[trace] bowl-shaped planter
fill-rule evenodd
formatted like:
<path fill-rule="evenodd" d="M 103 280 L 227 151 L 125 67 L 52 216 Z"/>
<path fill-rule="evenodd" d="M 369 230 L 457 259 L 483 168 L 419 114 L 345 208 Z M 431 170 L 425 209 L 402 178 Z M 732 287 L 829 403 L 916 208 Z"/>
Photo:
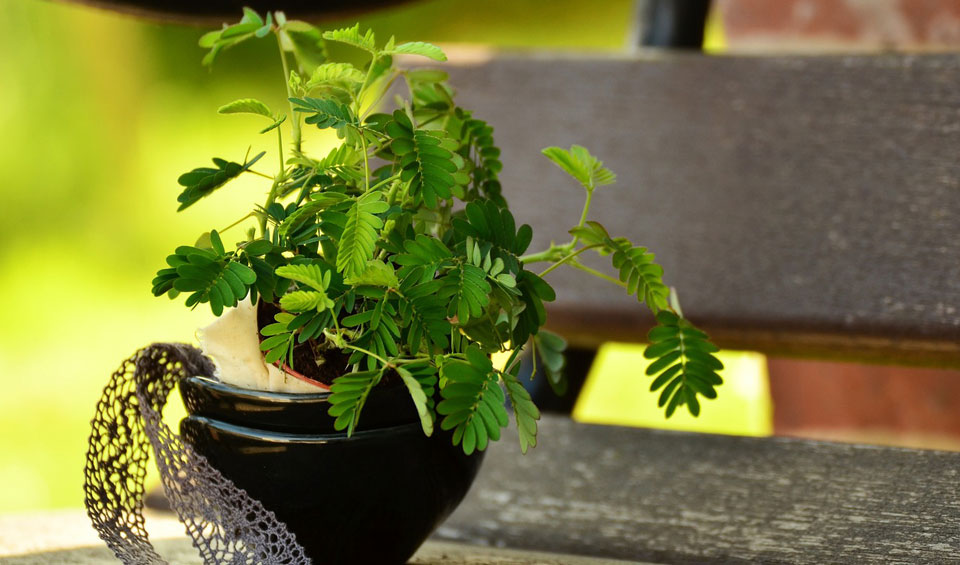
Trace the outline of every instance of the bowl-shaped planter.
<path fill-rule="evenodd" d="M 181 436 L 228 478 L 260 502 L 286 524 L 314 562 L 332 565 L 365 563 L 404 564 L 431 533 L 451 513 L 467 493 L 482 459 L 482 451 L 467 457 L 444 432 L 424 437 L 417 414 L 403 387 L 378 386 L 369 396 L 361 426 L 350 437 L 333 429 L 333 419 L 327 415 L 327 394 L 287 394 L 244 390 L 199 376 L 181 384 L 181 393 L 189 414 L 181 423 Z"/>

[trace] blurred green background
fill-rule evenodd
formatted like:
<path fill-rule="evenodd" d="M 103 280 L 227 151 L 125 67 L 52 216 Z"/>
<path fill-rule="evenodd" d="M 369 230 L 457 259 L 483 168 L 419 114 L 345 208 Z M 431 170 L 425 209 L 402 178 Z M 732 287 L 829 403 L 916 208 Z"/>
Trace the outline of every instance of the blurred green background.
<path fill-rule="evenodd" d="M 23 0 L 4 0 L 0 27 L 0 205 L 4 220 L 0 225 L 0 372 L 5 382 L 0 397 L 0 511 L 82 506 L 82 467 L 89 422 L 101 390 L 112 370 L 136 349 L 153 341 L 192 341 L 195 328 L 210 322 L 209 310 L 188 311 L 180 303 L 150 296 L 150 280 L 174 246 L 194 242 L 200 232 L 228 225 L 262 199 L 256 178 L 240 179 L 216 198 L 205 200 L 181 215 L 176 213 L 177 176 L 217 156 L 240 161 L 261 123 L 215 113 L 219 106 L 241 96 L 255 96 L 278 108 L 283 101 L 280 64 L 273 45 L 251 42 L 225 54 L 211 72 L 199 66 L 203 52 L 195 45 L 204 29 L 144 22 L 125 16 L 70 4 Z M 432 0 L 370 14 L 361 21 L 382 36 L 396 34 L 398 39 L 488 45 L 508 49 L 542 48 L 616 53 L 627 47 L 634 18 L 633 0 L 583 3 L 575 0 L 554 0 L 546 11 L 542 0 L 500 0 L 484 2 Z M 612 363 L 631 365 L 635 361 L 621 357 Z M 329 26 L 346 25 L 353 21 L 333 21 Z"/>

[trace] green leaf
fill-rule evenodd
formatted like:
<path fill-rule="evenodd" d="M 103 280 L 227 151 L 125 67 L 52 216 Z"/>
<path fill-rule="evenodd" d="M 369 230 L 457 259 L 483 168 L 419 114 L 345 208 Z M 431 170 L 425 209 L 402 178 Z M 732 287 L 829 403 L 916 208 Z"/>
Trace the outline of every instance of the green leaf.
<path fill-rule="evenodd" d="M 273 115 L 268 106 L 264 103 L 258 100 L 251 98 L 245 98 L 236 100 L 222 106 L 218 109 L 218 113 L 223 114 L 243 113 L 260 115 L 268 118 L 273 119 Z"/>
<path fill-rule="evenodd" d="M 426 57 L 436 61 L 445 61 L 448 59 L 442 49 L 432 44 L 418 41 L 416 42 L 410 42 L 401 44 L 388 51 L 384 51 L 384 53 L 397 54 L 412 54 Z"/>
<path fill-rule="evenodd" d="M 643 247 L 632 247 L 629 241 L 620 240 L 611 248 L 614 250 L 612 260 L 613 267 L 619 270 L 619 279 L 627 285 L 627 294 L 636 294 L 637 298 L 646 303 L 651 310 L 656 313 L 668 307 L 669 289 L 663 282 L 663 268 L 654 262 L 655 257 Z"/>
<path fill-rule="evenodd" d="M 428 397 L 423 388 L 422 384 L 409 371 L 402 367 L 397 367 L 396 371 L 400 376 L 406 386 L 415 405 L 420 419 L 424 434 L 428 436 L 432 435 L 434 427 L 434 417 L 428 405 Z"/>
<path fill-rule="evenodd" d="M 312 114 L 305 118 L 305 123 L 316 125 L 319 129 L 334 128 L 341 134 L 347 126 L 358 127 L 358 121 L 347 106 L 334 100 L 313 98 L 308 97 L 303 99 L 295 98 L 289 98 L 296 106 L 294 111 Z"/>
<path fill-rule="evenodd" d="M 189 307 L 202 303 L 209 303 L 212 312 L 217 316 L 222 314 L 224 308 L 236 306 L 239 300 L 245 297 L 256 280 L 256 274 L 249 267 L 233 260 L 232 254 L 226 255 L 217 233 L 214 231 L 210 234 L 213 250 L 187 246 L 179 247 L 174 254 L 167 257 L 167 262 L 172 268 L 159 270 L 153 281 L 153 292 L 156 297 L 167 293 L 173 298 L 180 292 L 187 292 L 191 293 L 186 302 Z"/>
<path fill-rule="evenodd" d="M 514 374 L 506 372 L 501 374 L 512 406 L 519 436 L 521 451 L 525 454 L 530 447 L 536 447 L 537 441 L 537 422 L 540 417 L 540 413 L 529 394 L 519 382 Z"/>
<path fill-rule="evenodd" d="M 722 384 L 722 378 L 715 372 L 723 368 L 722 364 L 713 354 L 717 349 L 708 339 L 705 333 L 697 329 L 688 321 L 667 310 L 662 310 L 656 316 L 658 325 L 648 333 L 649 344 L 644 352 L 644 357 L 654 360 L 646 370 L 647 375 L 656 377 L 651 385 L 650 391 L 663 390 L 659 399 L 659 406 L 666 406 L 666 417 L 670 418 L 678 407 L 685 404 L 695 417 L 700 413 L 700 405 L 697 394 L 711 399 L 717 396 L 715 386 Z"/>
<path fill-rule="evenodd" d="M 379 260 L 370 260 L 361 274 L 353 277 L 348 276 L 343 280 L 347 284 L 357 286 L 363 285 L 378 286 L 389 288 L 395 288 L 399 287 L 399 282 L 396 274 L 393 268 L 389 265 Z"/>
<path fill-rule="evenodd" d="M 331 276 L 330 271 L 322 269 L 319 264 L 313 263 L 309 264 L 302 264 L 286 265 L 276 268 L 275 273 L 280 276 L 310 287 L 317 291 L 326 291 L 330 284 Z"/>
<path fill-rule="evenodd" d="M 216 168 L 205 167 L 195 169 L 180 176 L 177 181 L 181 186 L 185 187 L 177 199 L 180 204 L 178 211 L 182 211 L 244 172 L 266 154 L 262 152 L 243 164 L 227 161 L 217 158 L 213 160 Z"/>
<path fill-rule="evenodd" d="M 393 115 L 394 119 L 385 126 L 385 131 L 392 139 L 391 148 L 400 159 L 401 179 L 409 184 L 408 193 L 418 200 L 422 198 L 427 208 L 436 209 L 440 201 L 451 197 L 456 182 L 453 175 L 459 170 L 454 153 L 456 142 L 443 136 L 442 132 L 430 130 L 414 129 L 410 120 L 402 110 L 396 110 Z"/>
<path fill-rule="evenodd" d="M 486 280 L 486 274 L 482 269 L 471 264 L 459 264 L 443 277 L 444 285 L 438 294 L 440 298 L 448 299 L 447 315 L 451 317 L 456 316 L 459 324 L 467 324 L 471 318 L 479 318 L 490 301 L 491 286 Z"/>
<path fill-rule="evenodd" d="M 334 302 L 328 298 L 324 292 L 318 291 L 311 291 L 297 290 L 299 291 L 290 292 L 282 296 L 280 300 L 280 305 L 285 311 L 292 312 L 303 312 L 311 310 L 323 311 L 334 307 Z"/>
<path fill-rule="evenodd" d="M 336 62 L 338 63 L 325 63 L 318 66 L 314 71 L 305 86 L 307 91 L 318 89 L 340 89 L 353 94 L 357 91 L 365 79 L 364 73 L 349 63 Z"/>
<path fill-rule="evenodd" d="M 327 57 L 325 45 L 320 31 L 314 26 L 306 22 L 298 20 L 290 20 L 283 24 L 279 34 L 281 44 L 284 51 L 293 53 L 299 68 L 304 74 L 309 74 L 318 66 L 324 63 Z"/>
<path fill-rule="evenodd" d="M 322 36 L 325 40 L 338 42 L 353 46 L 367 51 L 376 56 L 377 53 L 374 31 L 369 28 L 365 33 L 361 34 L 359 30 L 359 22 L 352 27 L 322 32 Z"/>
<path fill-rule="evenodd" d="M 616 181 L 616 175 L 608 169 L 603 167 L 603 163 L 590 154 L 586 148 L 575 144 L 568 151 L 558 147 L 549 147 L 542 150 L 542 154 L 553 162 L 584 186 L 587 190 L 592 192 L 597 186 L 611 184 Z"/>
<path fill-rule="evenodd" d="M 366 268 L 367 262 L 373 258 L 379 229 L 383 227 L 383 221 L 375 215 L 386 211 L 390 207 L 382 200 L 383 196 L 381 192 L 370 192 L 357 198 L 347 213 L 347 221 L 340 239 L 337 255 L 337 270 L 347 277 L 356 277 L 361 276 Z"/>
<path fill-rule="evenodd" d="M 441 390 L 442 400 L 437 407 L 437 413 L 444 416 L 440 427 L 445 430 L 453 430 L 452 440 L 454 445 L 460 445 L 468 456 L 476 450 L 482 451 L 487 447 L 489 440 L 499 438 L 499 430 L 506 425 L 505 399 L 499 385 L 499 378 L 490 361 L 478 348 L 470 347 L 467 351 L 467 361 L 450 361 L 443 364 L 442 373 L 447 383 Z"/>
<path fill-rule="evenodd" d="M 330 405 L 328 412 L 330 416 L 336 418 L 334 425 L 336 430 L 347 429 L 348 437 L 352 435 L 359 421 L 361 411 L 371 390 L 379 383 L 383 375 L 383 371 L 366 371 L 347 374 L 335 379 L 330 389 L 332 394 L 327 398 Z"/>
<path fill-rule="evenodd" d="M 536 352 L 540 360 L 540 364 L 554 393 L 559 396 L 564 395 L 567 391 L 568 384 L 564 370 L 566 363 L 564 352 L 567 347 L 566 341 L 557 334 L 541 329 L 534 337 L 534 341 Z"/>

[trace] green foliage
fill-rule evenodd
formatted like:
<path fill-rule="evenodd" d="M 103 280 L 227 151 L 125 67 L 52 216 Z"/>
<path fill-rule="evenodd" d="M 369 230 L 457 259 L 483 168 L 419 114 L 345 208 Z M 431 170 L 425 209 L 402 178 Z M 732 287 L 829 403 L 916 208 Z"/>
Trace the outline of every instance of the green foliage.
<path fill-rule="evenodd" d="M 717 397 L 715 387 L 722 384 L 722 379 L 717 373 L 724 365 L 712 354 L 718 351 L 717 347 L 708 341 L 708 336 L 674 313 L 665 310 L 656 314 L 658 325 L 648 333 L 650 344 L 644 351 L 644 357 L 653 360 L 645 374 L 656 377 L 651 385 L 651 391 L 663 389 L 658 402 L 660 407 L 666 406 L 666 417 L 670 418 L 679 406 L 686 405 L 692 415 L 697 416 L 701 410 L 697 395 L 712 399 Z"/>
<path fill-rule="evenodd" d="M 169 268 L 160 270 L 153 281 L 153 292 L 155 296 L 172 293 L 171 298 L 182 292 L 191 292 L 185 303 L 189 308 L 201 303 L 209 303 L 213 313 L 218 316 L 223 312 L 224 307 L 233 307 L 246 296 L 250 287 L 256 281 L 256 275 L 250 268 L 236 261 L 234 255 L 226 253 L 218 233 L 214 230 L 210 234 L 212 245 L 210 249 L 187 246 L 178 247 L 175 253 L 166 258 Z"/>
<path fill-rule="evenodd" d="M 551 388 L 559 396 L 565 395 L 568 387 L 568 382 L 564 372 L 566 361 L 563 353 L 567 347 L 566 341 L 558 335 L 545 330 L 540 330 L 533 340 L 535 354 Z"/>
<path fill-rule="evenodd" d="M 648 253 L 645 247 L 634 247 L 626 238 L 612 238 L 600 223 L 588 220 L 583 227 L 575 228 L 569 232 L 586 243 L 596 245 L 602 253 L 612 255 L 612 266 L 618 270 L 619 279 L 624 285 L 629 295 L 636 295 L 640 301 L 644 301 L 654 313 L 669 307 L 669 289 L 663 282 L 663 268 L 654 262 L 654 254 Z"/>
<path fill-rule="evenodd" d="M 505 398 L 499 384 L 499 378 L 490 361 L 478 348 L 468 348 L 466 352 L 467 361 L 452 361 L 444 364 L 441 373 L 448 383 L 441 390 L 442 400 L 437 407 L 438 414 L 442 415 L 441 430 L 453 430 L 453 445 L 462 445 L 464 452 L 469 455 L 476 450 L 484 451 L 490 440 L 498 440 L 500 436 L 500 429 L 508 425 L 506 410 L 504 406 Z"/>
<path fill-rule="evenodd" d="M 393 113 L 393 120 L 386 125 L 386 132 L 392 139 L 391 149 L 396 156 L 400 158 L 401 180 L 409 183 L 408 192 L 416 199 L 422 198 L 427 208 L 437 208 L 439 200 L 450 198 L 456 182 L 454 176 L 460 168 L 454 157 L 455 142 L 442 136 L 440 132 L 429 130 L 416 129 L 410 119 L 404 112 L 398 110 Z"/>
<path fill-rule="evenodd" d="M 616 175 L 608 169 L 603 167 L 603 163 L 590 154 L 586 148 L 574 144 L 568 151 L 558 147 L 550 147 L 543 149 L 542 153 L 580 183 L 586 189 L 591 192 L 598 186 L 613 184 L 616 180 Z"/>
<path fill-rule="evenodd" d="M 515 372 L 501 373 L 512 407 L 519 436 L 521 451 L 525 454 L 530 447 L 535 447 L 537 442 L 537 422 L 540 417 L 540 413 L 527 391 L 517 380 Z"/>
<path fill-rule="evenodd" d="M 335 418 L 334 429 L 339 430 L 347 429 L 348 436 L 353 434 L 359 421 L 361 411 L 371 391 L 380 381 L 384 372 L 371 370 L 347 374 L 337 378 L 332 385 L 330 389 L 332 393 L 328 398 L 330 405 L 328 412 L 330 416 Z"/>
<path fill-rule="evenodd" d="M 264 156 L 266 152 L 262 152 L 242 164 L 231 162 L 218 158 L 213 159 L 216 168 L 205 167 L 197 168 L 180 176 L 177 181 L 181 186 L 185 187 L 177 199 L 180 204 L 178 211 L 184 210 L 249 169 L 255 163 Z"/>
<path fill-rule="evenodd" d="M 431 436 L 434 430 L 435 414 L 433 403 L 434 388 L 437 382 L 436 369 L 428 364 L 422 363 L 415 365 L 399 366 L 395 369 L 405 384 L 416 407 L 425 435 Z"/>
<path fill-rule="evenodd" d="M 386 54 L 410 54 L 423 56 L 436 61 L 446 61 L 447 58 L 444 52 L 438 47 L 429 43 L 416 41 L 418 42 L 410 42 L 398 45 L 392 49 L 382 51 Z"/>
<path fill-rule="evenodd" d="M 272 113 L 266 104 L 258 100 L 251 98 L 239 99 L 222 106 L 218 109 L 218 113 L 223 114 L 243 113 L 261 115 L 272 119 Z"/>
<path fill-rule="evenodd" d="M 343 43 L 369 52 L 374 55 L 378 54 L 373 30 L 368 30 L 362 33 L 360 31 L 359 23 L 352 27 L 323 32 L 322 36 L 325 40 Z"/>
<path fill-rule="evenodd" d="M 545 277 L 559 265 L 587 270 L 620 285 L 659 315 L 647 353 L 659 373 L 653 385 L 665 388 L 661 403 L 670 415 L 683 403 L 693 412 L 700 410 L 697 395 L 711 398 L 718 381 L 713 345 L 672 307 L 662 273 L 652 254 L 624 238 L 613 238 L 601 224 L 587 220 L 593 189 L 615 181 L 613 173 L 583 147 L 547 148 L 543 153 L 587 189 L 582 219 L 572 230 L 572 241 L 524 256 L 534 236 L 529 225 L 518 225 L 500 190 L 501 155 L 490 124 L 457 105 L 445 72 L 433 69 L 400 70 L 393 65 L 394 55 L 415 55 L 442 62 L 446 57 L 437 46 L 421 42 L 377 44 L 374 33 L 356 26 L 325 32 L 275 11 L 263 17 L 248 9 L 240 22 L 203 36 L 208 61 L 239 42 L 274 34 L 280 49 L 289 112 L 276 113 L 259 99 L 241 98 L 219 108 L 220 114 L 255 114 L 271 121 L 264 131 L 278 136 L 263 146 L 278 153 L 265 201 L 228 228 L 255 221 L 230 250 L 214 230 L 193 246 L 178 247 L 153 281 L 154 295 L 188 293 L 187 306 L 208 302 L 215 316 L 247 297 L 280 312 L 260 330 L 265 362 L 293 367 L 294 359 L 338 349 L 350 372 L 333 381 L 329 412 L 339 429 L 354 433 L 368 395 L 385 379 L 406 388 L 427 436 L 439 425 L 466 454 L 484 450 L 508 423 L 508 396 L 523 452 L 536 445 L 539 411 L 517 378 L 516 362 L 505 372 L 493 368 L 489 355 L 519 349 L 531 342 L 538 367 L 556 392 L 564 392 L 564 339 L 542 329 L 548 317 L 544 304 L 557 298 Z M 179 177 L 181 211 L 243 173 L 271 177 L 251 168 L 265 153 L 239 163 L 220 160 Z M 307 125 L 336 130 L 340 142 L 325 155 L 313 155 L 302 142 Z M 616 277 L 588 269 L 578 258 L 588 249 L 610 256 Z M 328 60 L 327 41 L 349 45 L 367 54 L 349 62 Z M 385 112 L 374 111 L 396 90 L 410 93 Z M 527 266 L 544 261 L 551 265 L 539 274 Z M 391 89 L 397 80 L 405 81 L 407 89 Z"/>
<path fill-rule="evenodd" d="M 382 194 L 378 192 L 370 192 L 358 198 L 353 203 L 347 213 L 347 217 L 339 244 L 337 255 L 337 269 L 348 277 L 360 277 L 366 269 L 368 261 L 373 258 L 379 229 L 383 227 L 383 221 L 375 215 L 385 212 L 389 207 L 387 203 L 382 200 Z"/>
<path fill-rule="evenodd" d="M 357 119 L 346 105 L 334 100 L 311 98 L 304 99 L 290 98 L 291 102 L 295 104 L 294 111 L 312 114 L 305 118 L 305 123 L 316 125 L 319 129 L 334 128 L 342 138 L 346 135 L 346 128 L 358 126 Z"/>

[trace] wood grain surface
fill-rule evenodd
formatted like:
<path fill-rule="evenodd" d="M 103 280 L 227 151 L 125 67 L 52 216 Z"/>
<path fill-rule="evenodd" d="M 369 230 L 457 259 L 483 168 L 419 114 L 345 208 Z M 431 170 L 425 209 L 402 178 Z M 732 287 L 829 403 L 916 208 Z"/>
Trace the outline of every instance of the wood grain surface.
<path fill-rule="evenodd" d="M 501 441 L 491 447 L 476 484 L 460 508 L 437 533 L 440 538 L 460 542 L 665 563 L 883 563 L 960 563 L 960 453 L 883 448 L 776 438 L 756 439 L 587 425 L 546 415 L 541 424 L 541 444 L 525 457 L 519 457 L 516 440 Z"/>
<path fill-rule="evenodd" d="M 120 563 L 96 536 L 87 518 L 82 511 L 77 510 L 0 516 L 0 563 L 7 565 L 115 565 Z M 624 565 L 637 562 L 485 547 L 431 540 L 422 547 L 411 561 L 409 565 Z M 199 565 L 201 561 L 196 551 L 182 532 L 182 526 L 170 515 L 152 515 L 148 523 L 151 533 L 165 539 L 153 539 L 156 549 L 172 565 Z"/>
<path fill-rule="evenodd" d="M 618 185 L 599 188 L 590 217 L 657 253 L 689 317 L 711 331 L 721 345 L 789 355 L 960 366 L 960 78 L 960 56 L 714 57 L 681 55 L 617 58 L 529 55 L 448 66 L 461 104 L 492 124 L 504 154 L 503 186 L 518 219 L 536 228 L 532 250 L 569 238 L 564 231 L 579 219 L 583 191 L 538 153 L 546 145 L 584 144 L 619 175 Z M 547 278 L 559 290 L 548 324 L 580 344 L 642 339 L 650 321 L 643 309 L 610 284 L 579 272 L 557 270 Z"/>

